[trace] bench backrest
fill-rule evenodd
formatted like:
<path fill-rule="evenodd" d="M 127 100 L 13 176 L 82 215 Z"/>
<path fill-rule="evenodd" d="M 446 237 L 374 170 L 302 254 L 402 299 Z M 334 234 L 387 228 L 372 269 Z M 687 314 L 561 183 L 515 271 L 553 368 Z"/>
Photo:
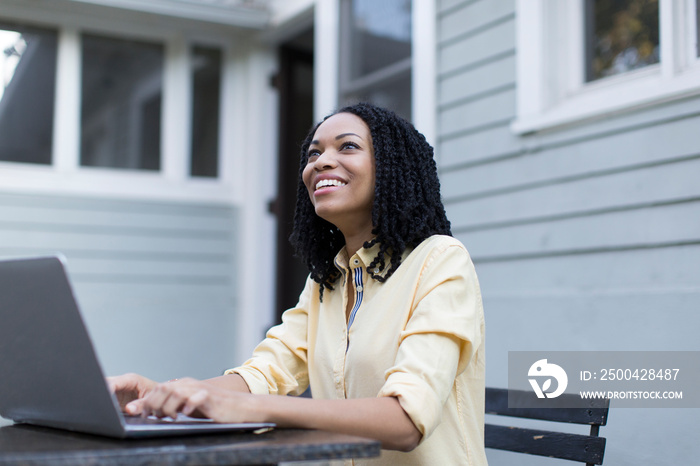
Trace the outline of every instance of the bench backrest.
<path fill-rule="evenodd" d="M 486 414 L 489 414 L 547 421 L 591 425 L 590 435 L 585 435 L 489 424 L 485 425 L 485 448 L 504 450 L 582 462 L 588 465 L 602 465 L 606 439 L 598 436 L 599 427 L 606 424 L 609 410 L 609 399 L 583 400 L 577 395 L 565 394 L 561 395 L 559 401 L 568 406 L 576 406 L 572 408 L 508 408 L 509 391 L 512 400 L 519 397 L 532 398 L 532 392 L 494 388 L 486 388 Z"/>

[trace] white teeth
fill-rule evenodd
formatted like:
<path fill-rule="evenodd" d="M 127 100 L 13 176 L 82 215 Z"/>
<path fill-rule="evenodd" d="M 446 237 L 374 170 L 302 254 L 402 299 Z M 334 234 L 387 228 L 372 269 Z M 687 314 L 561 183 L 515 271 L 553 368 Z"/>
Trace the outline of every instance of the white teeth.
<path fill-rule="evenodd" d="M 338 180 L 329 179 L 325 179 L 320 181 L 316 184 L 315 189 L 317 190 L 323 187 L 334 186 L 344 186 L 347 184 Z"/>

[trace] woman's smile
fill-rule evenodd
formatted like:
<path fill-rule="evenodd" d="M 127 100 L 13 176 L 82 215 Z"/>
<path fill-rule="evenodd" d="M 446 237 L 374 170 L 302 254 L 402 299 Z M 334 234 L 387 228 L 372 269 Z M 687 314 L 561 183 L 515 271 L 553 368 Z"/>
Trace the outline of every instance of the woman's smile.
<path fill-rule="evenodd" d="M 322 175 L 316 177 L 314 196 L 318 196 L 331 193 L 337 188 L 343 187 L 348 184 L 338 179 L 333 178 L 329 178 Z"/>

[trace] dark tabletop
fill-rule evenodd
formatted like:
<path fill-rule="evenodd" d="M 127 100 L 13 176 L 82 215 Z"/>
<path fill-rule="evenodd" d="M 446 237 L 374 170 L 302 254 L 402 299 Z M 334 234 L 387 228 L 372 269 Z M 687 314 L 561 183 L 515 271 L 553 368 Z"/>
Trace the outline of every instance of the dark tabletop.
<path fill-rule="evenodd" d="M 306 461 L 379 456 L 380 446 L 378 442 L 357 437 L 312 430 L 292 429 L 277 429 L 260 434 L 246 433 L 228 433 L 139 440 L 119 440 L 46 428 L 22 425 L 0 427 L 0 465 L 64 465 L 68 466 L 107 465 L 243 465 L 273 464 L 285 461 Z"/>

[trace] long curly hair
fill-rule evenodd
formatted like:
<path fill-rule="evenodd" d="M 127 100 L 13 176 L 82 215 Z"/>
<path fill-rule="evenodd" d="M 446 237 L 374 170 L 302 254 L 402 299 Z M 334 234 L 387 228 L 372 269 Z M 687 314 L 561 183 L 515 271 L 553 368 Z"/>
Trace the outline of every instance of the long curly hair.
<path fill-rule="evenodd" d="M 379 243 L 379 252 L 368 267 L 368 273 L 374 279 L 384 283 L 401 265 L 401 256 L 407 248 L 413 248 L 429 237 L 436 234 L 451 235 L 450 225 L 441 198 L 436 164 L 433 157 L 433 148 L 413 125 L 389 110 L 365 102 L 345 107 L 329 115 L 313 127 L 302 144 L 296 207 L 293 228 L 290 241 L 297 254 L 308 267 L 311 278 L 320 284 L 320 294 L 322 299 L 324 287 L 331 290 L 340 273 L 334 264 L 334 258 L 345 243 L 344 236 L 336 226 L 317 216 L 301 174 L 307 164 L 309 146 L 317 129 L 326 120 L 337 113 L 351 113 L 361 118 L 370 129 L 375 156 L 375 188 L 372 216 L 374 240 L 364 243 L 365 249 Z"/>

